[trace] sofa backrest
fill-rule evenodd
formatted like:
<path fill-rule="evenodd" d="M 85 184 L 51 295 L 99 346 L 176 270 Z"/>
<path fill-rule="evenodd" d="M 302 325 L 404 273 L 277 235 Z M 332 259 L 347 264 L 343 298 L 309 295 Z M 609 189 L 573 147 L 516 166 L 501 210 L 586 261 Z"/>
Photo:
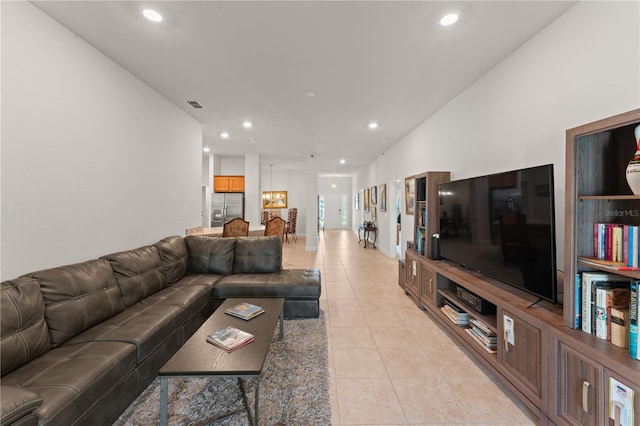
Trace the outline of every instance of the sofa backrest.
<path fill-rule="evenodd" d="M 244 237 L 236 239 L 233 262 L 233 273 L 265 273 L 278 272 L 282 270 L 282 239 L 277 236 L 267 236 L 263 237 Z"/>
<path fill-rule="evenodd" d="M 234 251 L 236 242 L 236 238 L 221 238 L 197 236 L 190 235 L 184 238 L 186 244 L 189 258 L 188 263 L 188 273 L 210 273 L 223 275 L 227 275 L 233 273 Z"/>
<path fill-rule="evenodd" d="M 168 286 L 167 276 L 164 271 L 162 263 L 158 249 L 153 246 L 145 246 L 139 248 L 115 253 L 101 257 L 109 262 L 121 291 L 126 307 L 130 306 Z"/>
<path fill-rule="evenodd" d="M 44 303 L 38 282 L 33 279 L 24 277 L 0 283 L 0 353 L 1 375 L 4 376 L 19 367 L 49 351 L 51 342 L 44 315 Z"/>
<path fill-rule="evenodd" d="M 45 306 L 45 316 L 53 348 L 57 347 L 81 332 L 125 309 L 121 293 L 110 265 L 106 260 L 97 259 L 81 263 L 54 268 L 31 273 L 26 275 L 38 281 Z"/>
<path fill-rule="evenodd" d="M 164 271 L 167 277 L 168 285 L 178 281 L 187 273 L 189 262 L 189 257 L 187 247 L 183 237 L 177 235 L 166 237 L 153 245 L 158 249 Z"/>

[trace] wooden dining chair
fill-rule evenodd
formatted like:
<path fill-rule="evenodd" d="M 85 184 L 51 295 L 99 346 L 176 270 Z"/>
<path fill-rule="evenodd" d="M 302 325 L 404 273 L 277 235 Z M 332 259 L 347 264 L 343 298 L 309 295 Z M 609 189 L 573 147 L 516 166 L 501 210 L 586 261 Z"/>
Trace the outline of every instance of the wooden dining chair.
<path fill-rule="evenodd" d="M 223 237 L 241 237 L 249 235 L 249 222 L 241 218 L 235 218 L 223 224 Z"/>
<path fill-rule="evenodd" d="M 281 237 L 282 240 L 284 240 L 286 225 L 286 221 L 280 217 L 274 217 L 266 222 L 264 236 L 273 236 L 273 235 Z"/>
<path fill-rule="evenodd" d="M 288 237 L 290 233 L 293 239 L 297 242 L 296 227 L 297 218 L 297 214 L 298 208 L 291 208 L 288 212 L 288 219 L 285 232 L 285 237 L 287 242 L 290 242 Z"/>

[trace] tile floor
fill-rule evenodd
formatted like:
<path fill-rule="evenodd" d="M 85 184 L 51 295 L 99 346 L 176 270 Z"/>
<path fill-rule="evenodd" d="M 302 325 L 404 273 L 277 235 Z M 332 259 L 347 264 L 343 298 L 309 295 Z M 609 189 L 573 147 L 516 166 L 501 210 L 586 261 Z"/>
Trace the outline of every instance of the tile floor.
<path fill-rule="evenodd" d="M 352 231 L 327 230 L 319 236 L 318 252 L 306 252 L 304 238 L 283 245 L 283 267 L 316 267 L 322 270 L 322 288 L 321 306 L 326 316 L 329 344 L 330 394 L 333 425 L 479 425 L 536 425 L 536 418 L 505 389 L 499 385 L 493 376 L 470 358 L 428 315 L 417 308 L 399 287 L 397 261 L 370 247 L 364 249 Z"/>

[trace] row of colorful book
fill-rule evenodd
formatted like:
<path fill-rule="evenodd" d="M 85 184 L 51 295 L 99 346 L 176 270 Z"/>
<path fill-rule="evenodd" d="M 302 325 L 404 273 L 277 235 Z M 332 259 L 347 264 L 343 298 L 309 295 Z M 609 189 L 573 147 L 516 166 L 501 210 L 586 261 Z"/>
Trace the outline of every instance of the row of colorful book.
<path fill-rule="evenodd" d="M 595 222 L 593 232 L 594 244 L 593 257 L 597 259 L 623 263 L 627 266 L 633 268 L 638 268 L 640 264 L 640 244 L 639 237 L 640 227 L 638 226 L 610 223 L 603 223 Z"/>
<path fill-rule="evenodd" d="M 629 348 L 630 355 L 635 359 L 640 359 L 640 354 L 638 350 L 637 322 L 638 308 L 638 288 L 640 281 L 614 274 L 602 272 L 583 272 L 576 275 L 575 290 L 575 328 L 596 336 L 601 339 L 610 341 L 614 345 L 624 348 Z"/>

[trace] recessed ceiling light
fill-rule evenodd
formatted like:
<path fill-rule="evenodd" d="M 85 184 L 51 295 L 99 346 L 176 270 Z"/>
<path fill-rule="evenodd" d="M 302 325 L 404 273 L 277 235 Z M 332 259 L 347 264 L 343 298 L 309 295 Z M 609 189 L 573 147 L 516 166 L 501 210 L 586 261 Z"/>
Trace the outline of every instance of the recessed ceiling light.
<path fill-rule="evenodd" d="M 210 152 L 210 148 L 208 147 L 204 147 L 203 150 L 205 152 Z"/>
<path fill-rule="evenodd" d="M 309 97 L 313 97 L 317 94 L 315 92 L 311 91 L 307 91 L 306 93 L 305 91 L 305 96 Z"/>
<path fill-rule="evenodd" d="M 378 123 L 374 122 L 370 122 L 372 123 L 369 123 L 368 127 L 371 129 L 376 129 L 378 127 Z"/>
<path fill-rule="evenodd" d="M 229 133 L 225 132 L 221 132 L 223 133 L 220 133 L 220 136 L 224 139 L 229 138 Z"/>
<path fill-rule="evenodd" d="M 248 128 L 247 129 L 252 127 L 252 122 L 251 122 L 247 120 L 246 122 L 245 120 L 242 124 L 244 128 Z"/>
<path fill-rule="evenodd" d="M 162 22 L 164 18 L 163 17 L 160 13 L 154 10 L 150 9 L 146 9 L 142 12 L 145 18 L 153 22 Z"/>
<path fill-rule="evenodd" d="M 451 13 L 444 16 L 440 19 L 439 24 L 443 26 L 448 26 L 453 24 L 457 22 L 459 18 L 458 14 L 455 13 Z"/>
<path fill-rule="evenodd" d="M 345 164 L 346 162 L 346 160 L 344 159 L 340 159 L 340 164 Z"/>

